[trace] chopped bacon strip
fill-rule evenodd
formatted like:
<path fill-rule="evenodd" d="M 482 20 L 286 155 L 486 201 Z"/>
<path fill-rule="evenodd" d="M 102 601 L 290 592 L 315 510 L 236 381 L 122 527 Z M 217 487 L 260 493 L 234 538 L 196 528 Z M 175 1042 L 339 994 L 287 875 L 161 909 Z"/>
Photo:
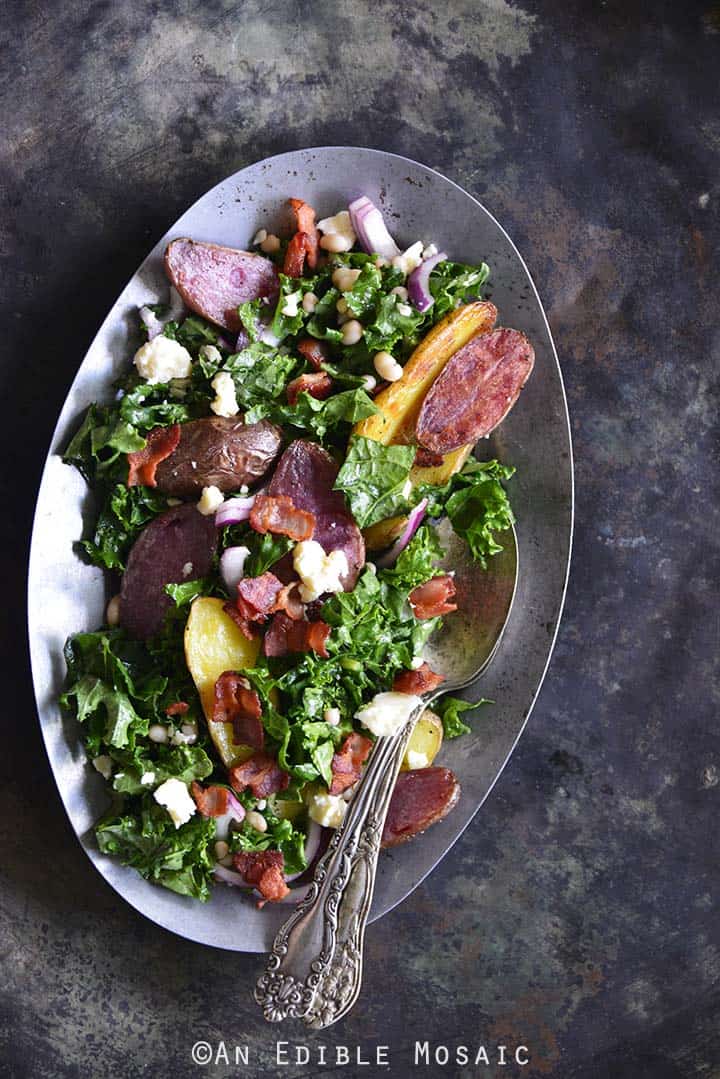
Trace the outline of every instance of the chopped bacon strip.
<path fill-rule="evenodd" d="M 281 851 L 273 850 L 266 851 L 247 851 L 239 852 L 233 855 L 233 865 L 249 885 L 256 887 L 265 900 L 276 901 L 281 899 L 290 892 L 283 875 L 284 863 L 284 856 Z"/>
<path fill-rule="evenodd" d="M 296 217 L 298 231 L 306 236 L 306 248 L 307 264 L 310 269 L 315 269 L 317 264 L 319 241 L 319 235 L 316 225 L 316 213 L 312 206 L 300 199 L 290 197 L 289 201 Z"/>
<path fill-rule="evenodd" d="M 200 783 L 193 781 L 191 785 L 191 794 L 201 815 L 208 818 L 221 816 L 228 812 L 230 805 L 230 793 L 227 788 L 218 786 L 210 786 L 204 789 Z"/>
<path fill-rule="evenodd" d="M 425 661 L 419 668 L 399 672 L 395 677 L 392 688 L 396 692 L 418 695 L 435 689 L 444 681 L 446 677 L 435 673 Z"/>
<path fill-rule="evenodd" d="M 189 711 L 189 704 L 183 701 L 178 701 L 169 705 L 165 710 L 167 716 L 184 715 Z"/>
<path fill-rule="evenodd" d="M 354 731 L 346 737 L 339 750 L 335 752 L 331 764 L 331 768 L 333 776 L 332 783 L 329 789 L 331 795 L 337 795 L 351 787 L 359 780 L 362 773 L 362 767 L 373 746 L 373 741 Z"/>
<path fill-rule="evenodd" d="M 457 610 L 457 604 L 450 602 L 457 594 L 453 577 L 447 574 L 434 577 L 414 589 L 409 596 L 409 602 L 416 618 L 422 620 L 446 614 Z"/>
<path fill-rule="evenodd" d="M 283 265 L 283 273 L 290 277 L 297 278 L 302 276 L 305 261 L 308 251 L 308 238 L 306 234 L 302 232 L 296 232 L 290 241 L 287 248 Z"/>
<path fill-rule="evenodd" d="M 239 581 L 237 588 L 237 607 L 243 617 L 251 621 L 262 621 L 275 610 L 278 597 L 283 589 L 283 584 L 270 570 L 257 577 L 243 578 Z"/>
<path fill-rule="evenodd" d="M 268 532 L 285 535 L 297 542 L 312 538 L 316 521 L 314 513 L 296 508 L 291 498 L 286 495 L 271 496 L 260 494 L 256 496 L 250 516 L 250 524 L 253 529 L 261 533 Z"/>
<path fill-rule="evenodd" d="M 297 350 L 315 371 L 320 371 L 323 364 L 329 360 L 329 355 L 327 347 L 325 343 L 314 338 L 307 337 L 301 339 L 296 346 Z"/>
<path fill-rule="evenodd" d="M 309 622 L 294 619 L 283 612 L 275 614 L 264 638 L 263 647 L 264 654 L 269 657 L 283 656 L 289 653 L 300 653 L 312 651 L 324 658 L 328 657 L 326 642 L 331 631 L 329 625 L 321 620 Z"/>
<path fill-rule="evenodd" d="M 442 454 L 436 453 L 418 445 L 414 462 L 414 466 L 423 468 L 434 467 L 438 467 L 443 464 L 444 458 Z"/>
<path fill-rule="evenodd" d="M 274 611 L 284 611 L 292 620 L 301 620 L 305 612 L 305 606 L 299 596 L 299 581 L 293 581 L 284 586 L 278 594 L 275 606 Z"/>
<path fill-rule="evenodd" d="M 165 428 L 159 427 L 152 430 L 146 435 L 146 445 L 143 449 L 127 454 L 129 470 L 127 482 L 128 487 L 139 485 L 154 487 L 158 485 L 155 477 L 157 466 L 174 452 L 179 443 L 181 433 L 180 426 L 176 424 Z"/>
<path fill-rule="evenodd" d="M 250 687 L 245 679 L 230 670 L 221 674 L 215 682 L 212 722 L 233 723 L 233 742 L 238 745 L 247 745 L 261 751 L 264 746 L 264 729 L 261 721 L 262 709 L 260 699 L 256 691 Z"/>
<path fill-rule="evenodd" d="M 255 797 L 262 798 L 286 789 L 289 784 L 290 775 L 279 767 L 275 759 L 260 752 L 254 754 L 247 760 L 232 767 L 229 771 L 229 777 L 231 786 L 240 793 L 249 788 Z"/>
<path fill-rule="evenodd" d="M 235 623 L 244 635 L 250 640 L 259 635 L 260 629 L 258 622 L 249 621 L 243 617 L 235 605 L 228 602 L 223 605 L 223 610 Z"/>
<path fill-rule="evenodd" d="M 292 407 L 297 404 L 300 393 L 305 392 L 319 400 L 325 400 L 333 391 L 333 381 L 325 371 L 320 372 L 303 374 L 292 380 L 286 387 L 287 401 Z"/>

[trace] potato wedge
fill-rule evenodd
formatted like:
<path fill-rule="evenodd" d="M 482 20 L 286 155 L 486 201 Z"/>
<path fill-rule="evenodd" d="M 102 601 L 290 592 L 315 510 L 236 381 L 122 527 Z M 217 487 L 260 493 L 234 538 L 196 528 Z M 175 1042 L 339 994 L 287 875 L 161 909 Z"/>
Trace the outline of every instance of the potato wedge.
<path fill-rule="evenodd" d="M 460 307 L 445 317 L 416 348 L 404 369 L 402 377 L 377 395 L 374 402 L 381 411 L 355 425 L 354 433 L 388 444 L 405 444 L 413 440 L 415 426 L 424 398 L 435 380 L 455 352 L 477 334 L 491 330 L 497 316 L 497 309 L 490 302 L 478 301 Z M 446 454 L 441 465 L 427 467 L 413 466 L 409 480 L 414 487 L 422 484 L 443 485 L 463 466 L 473 449 L 471 443 Z M 406 518 L 395 517 L 377 523 L 363 532 L 367 550 L 380 550 L 390 545 L 402 532 Z"/>
<path fill-rule="evenodd" d="M 229 767 L 236 762 L 246 760 L 254 752 L 251 748 L 233 743 L 233 728 L 231 723 L 216 723 L 212 721 L 215 681 L 225 671 L 255 666 L 260 648 L 260 639 L 248 640 L 233 621 L 223 610 L 223 599 L 199 596 L 192 604 L 184 635 L 184 648 L 187 665 L 199 694 L 211 737 L 224 764 Z"/>
<path fill-rule="evenodd" d="M 443 739 L 443 725 L 438 715 L 427 708 L 417 722 L 410 739 L 400 770 L 405 771 L 428 767 L 432 764 L 441 747 Z"/>

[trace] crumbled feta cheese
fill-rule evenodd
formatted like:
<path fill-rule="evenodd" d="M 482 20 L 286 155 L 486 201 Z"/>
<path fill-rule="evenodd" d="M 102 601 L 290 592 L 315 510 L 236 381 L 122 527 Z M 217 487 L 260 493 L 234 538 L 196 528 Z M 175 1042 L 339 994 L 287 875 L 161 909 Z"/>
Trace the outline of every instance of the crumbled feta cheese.
<path fill-rule="evenodd" d="M 266 228 L 260 228 L 256 233 L 252 241 L 252 246 L 257 246 L 263 243 L 266 239 L 268 235 Z"/>
<path fill-rule="evenodd" d="M 344 242 L 342 250 L 349 251 L 353 246 L 356 240 L 356 236 L 348 210 L 343 210 L 333 216 L 323 219 L 317 223 L 317 227 L 323 234 L 341 237 Z"/>
<path fill-rule="evenodd" d="M 410 770 L 415 770 L 427 767 L 429 763 L 429 759 L 426 754 L 417 752 L 410 749 L 407 753 L 407 763 Z"/>
<path fill-rule="evenodd" d="M 391 736 L 401 729 L 414 711 L 422 705 L 422 699 L 414 695 L 390 691 L 379 693 L 366 705 L 355 713 L 355 718 L 376 736 Z"/>
<path fill-rule="evenodd" d="M 412 308 L 410 305 L 403 303 L 398 303 L 397 310 L 400 315 L 404 317 L 408 317 L 412 315 Z"/>
<path fill-rule="evenodd" d="M 403 486 L 402 490 L 402 494 L 405 499 L 409 498 L 412 492 L 413 488 L 412 482 L 409 477 Z"/>
<path fill-rule="evenodd" d="M 200 513 L 207 516 L 215 513 L 224 502 L 224 497 L 221 491 L 215 486 L 207 486 L 203 487 L 201 497 L 197 504 L 197 508 Z"/>
<path fill-rule="evenodd" d="M 140 347 L 136 353 L 133 361 L 141 377 L 150 383 L 164 383 L 171 380 L 189 377 L 192 367 L 192 359 L 189 352 L 177 342 L 162 335 L 158 335 Z"/>
<path fill-rule="evenodd" d="M 168 732 L 167 727 L 159 724 L 153 724 L 148 731 L 148 736 L 151 741 L 162 745 L 168 741 Z"/>
<path fill-rule="evenodd" d="M 149 771 L 143 773 L 140 780 L 141 784 L 145 786 L 151 786 L 155 781 L 155 771 Z"/>
<path fill-rule="evenodd" d="M 169 778 L 154 791 L 153 796 L 157 803 L 166 808 L 177 829 L 192 818 L 196 811 L 196 805 L 188 791 L 187 785 L 177 778 Z"/>
<path fill-rule="evenodd" d="M 422 252 L 422 257 L 423 261 L 430 258 L 435 256 L 438 252 L 438 247 L 433 243 L 431 243 L 425 247 Z"/>
<path fill-rule="evenodd" d="M 212 412 L 221 417 L 229 418 L 237 415 L 239 410 L 234 381 L 230 373 L 226 371 L 219 371 L 212 380 L 211 385 L 216 395 L 210 406 Z"/>
<path fill-rule="evenodd" d="M 418 241 L 412 245 L 403 253 L 392 258 L 392 266 L 400 271 L 407 276 L 421 264 L 423 256 L 423 245 L 422 241 Z"/>
<path fill-rule="evenodd" d="M 302 302 L 302 290 L 297 291 L 289 294 L 285 297 L 284 305 L 281 308 L 281 314 L 291 318 L 297 316 L 299 304 Z"/>
<path fill-rule="evenodd" d="M 107 781 L 112 777 L 113 761 L 111 757 L 107 755 L 100 755 L 95 757 L 92 761 L 94 767 Z"/>
<path fill-rule="evenodd" d="M 182 573 L 184 579 L 190 577 L 193 572 L 193 563 L 189 561 L 184 564 L 182 568 Z"/>
<path fill-rule="evenodd" d="M 175 746 L 194 744 L 197 739 L 197 728 L 192 724 L 183 724 L 180 730 L 175 730 L 170 740 L 171 744 Z"/>
<path fill-rule="evenodd" d="M 338 708 L 334 707 L 333 708 L 329 708 L 324 711 L 323 716 L 324 721 L 329 725 L 334 726 L 338 726 L 341 718 L 340 712 Z"/>
<path fill-rule="evenodd" d="M 341 795 L 333 795 L 323 792 L 318 792 L 312 796 L 308 806 L 308 814 L 312 820 L 324 827 L 338 829 L 343 821 L 348 805 Z"/>
<path fill-rule="evenodd" d="M 301 581 L 299 593 L 303 602 L 311 602 L 324 593 L 335 593 L 343 590 L 341 578 L 347 574 L 349 568 L 345 553 L 339 549 L 326 554 L 321 545 L 312 539 L 296 543 L 293 553 L 293 566 Z"/>
<path fill-rule="evenodd" d="M 423 666 L 424 660 L 422 655 L 417 655 L 413 657 L 410 665 L 411 669 L 416 670 Z"/>

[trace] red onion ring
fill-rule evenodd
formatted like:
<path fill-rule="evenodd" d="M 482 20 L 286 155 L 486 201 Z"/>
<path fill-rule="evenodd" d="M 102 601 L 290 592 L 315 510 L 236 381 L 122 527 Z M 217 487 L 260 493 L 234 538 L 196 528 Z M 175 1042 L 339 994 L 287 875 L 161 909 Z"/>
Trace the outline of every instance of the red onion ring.
<path fill-rule="evenodd" d="M 437 254 L 424 260 L 409 276 L 407 284 L 409 297 L 418 311 L 425 312 L 433 305 L 434 299 L 429 288 L 429 282 L 431 271 L 438 263 L 447 259 L 446 253 L 440 252 Z"/>
<path fill-rule="evenodd" d="M 417 530 L 425 515 L 428 499 L 424 497 L 413 509 L 408 518 L 404 531 L 389 551 L 376 560 L 376 567 L 381 568 L 388 568 L 393 565 L 402 551 L 407 546 Z"/>
<path fill-rule="evenodd" d="M 363 196 L 351 203 L 348 207 L 353 227 L 361 246 L 366 253 L 379 255 L 384 258 L 391 259 L 400 254 L 400 250 L 388 230 L 381 212 L 367 196 Z"/>
<path fill-rule="evenodd" d="M 244 497 L 241 496 L 227 499 L 217 511 L 215 515 L 215 525 L 219 528 L 228 525 L 240 523 L 249 519 L 251 511 L 255 501 L 255 495 Z"/>

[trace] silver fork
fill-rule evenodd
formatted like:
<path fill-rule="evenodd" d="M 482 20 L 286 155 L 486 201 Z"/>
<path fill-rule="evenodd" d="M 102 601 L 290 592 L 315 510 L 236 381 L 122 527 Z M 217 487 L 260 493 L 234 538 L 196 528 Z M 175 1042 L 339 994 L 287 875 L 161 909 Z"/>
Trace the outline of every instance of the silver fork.
<path fill-rule="evenodd" d="M 438 695 L 465 689 L 488 667 L 499 645 L 514 600 L 518 574 L 517 545 L 514 528 L 502 534 L 503 551 L 492 558 L 486 572 L 471 560 L 466 545 L 443 523 L 440 527 L 445 554 L 442 564 L 455 572 L 459 610 L 445 620 L 442 632 L 426 647 L 425 656 L 433 670 L 446 675 L 442 686 L 423 697 L 423 702 L 397 734 L 377 740 L 360 784 L 337 831 L 316 868 L 314 878 L 305 896 L 277 934 L 265 969 L 256 986 L 255 997 L 268 1021 L 277 1022 L 287 1018 L 300 1018 L 311 1028 L 322 1029 L 338 1021 L 352 1008 L 361 990 L 364 935 L 372 900 L 383 827 L 400 765 L 417 719 Z"/>

